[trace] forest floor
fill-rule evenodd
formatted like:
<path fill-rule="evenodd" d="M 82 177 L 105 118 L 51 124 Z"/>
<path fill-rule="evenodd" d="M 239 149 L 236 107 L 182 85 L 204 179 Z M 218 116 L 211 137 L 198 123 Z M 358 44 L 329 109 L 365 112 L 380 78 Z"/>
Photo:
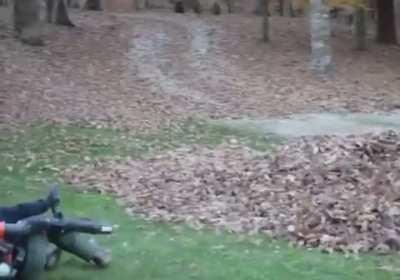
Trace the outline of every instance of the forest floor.
<path fill-rule="evenodd" d="M 400 149 L 400 136 L 394 132 L 377 135 L 309 137 L 288 139 L 259 131 L 227 126 L 234 119 L 261 120 L 306 113 L 391 112 L 400 109 L 400 79 L 400 48 L 376 45 L 371 39 L 365 52 L 353 51 L 350 33 L 340 32 L 333 39 L 336 75 L 325 79 L 312 75 L 307 68 L 310 60 L 308 27 L 306 18 L 272 18 L 271 44 L 260 41 L 261 19 L 254 16 L 236 15 L 180 15 L 164 12 L 147 12 L 130 15 L 81 12 L 72 12 L 71 17 L 78 27 L 68 28 L 46 26 L 45 46 L 36 48 L 21 44 L 13 36 L 9 26 L 0 25 L 0 120 L 1 127 L 0 150 L 1 201 L 9 203 L 43 193 L 42 185 L 53 180 L 64 180 L 82 190 L 116 195 L 135 219 L 131 222 L 108 196 L 82 194 L 66 191 L 66 209 L 79 215 L 102 216 L 115 221 L 119 227 L 116 235 L 104 241 L 116 254 L 115 266 L 97 278 L 107 279 L 117 272 L 126 280 L 134 275 L 142 279 L 200 279 L 369 279 L 398 279 L 397 258 L 364 254 L 348 258 L 350 253 L 374 251 L 385 255 L 400 249 L 399 227 L 400 215 L 397 156 Z M 88 269 L 67 258 L 60 273 L 53 274 L 54 279 L 67 279 L 72 275 L 85 278 Z M 329 252 L 340 251 L 345 254 L 325 255 L 313 247 Z M 163 224 L 148 222 L 142 218 L 174 223 Z M 298 245 L 307 246 L 308 250 L 292 248 Z M 187 229 L 181 221 L 198 230 Z"/>
<path fill-rule="evenodd" d="M 73 13 L 72 17 L 78 28 L 52 28 L 46 37 L 46 47 L 32 48 L 16 41 L 9 30 L 1 28 L 0 61 L 0 114 L 2 122 L 48 120 L 67 122 L 90 122 L 145 130 L 164 124 L 169 120 L 184 119 L 195 116 L 210 118 L 227 118 L 285 116 L 295 113 L 326 112 L 357 112 L 390 111 L 400 108 L 400 98 L 397 93 L 400 87 L 399 47 L 379 46 L 370 41 L 368 51 L 360 52 L 352 50 L 351 36 L 343 32 L 333 38 L 336 75 L 330 79 L 321 79 L 312 75 L 308 70 L 309 56 L 309 37 L 306 19 L 272 17 L 272 42 L 266 45 L 260 41 L 260 19 L 254 16 L 226 15 L 220 17 L 188 15 L 177 15 L 170 13 L 147 13 L 125 16 L 90 13 Z"/>

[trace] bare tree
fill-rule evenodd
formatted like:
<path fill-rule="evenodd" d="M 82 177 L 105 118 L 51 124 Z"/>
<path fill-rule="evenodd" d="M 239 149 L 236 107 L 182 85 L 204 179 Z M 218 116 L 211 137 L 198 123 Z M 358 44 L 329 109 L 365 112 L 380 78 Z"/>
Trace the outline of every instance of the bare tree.
<path fill-rule="evenodd" d="M 270 17 L 269 10 L 269 0 L 264 0 L 264 7 L 265 9 L 263 15 L 263 23 L 262 27 L 263 35 L 263 41 L 265 42 L 269 42 L 270 40 L 269 25 L 270 27 L 269 20 L 269 15 Z"/>
<path fill-rule="evenodd" d="M 221 15 L 222 12 L 221 7 L 219 4 L 220 3 L 215 2 L 214 3 L 211 8 L 211 13 L 215 15 Z"/>
<path fill-rule="evenodd" d="M 260 15 L 264 16 L 265 9 L 266 9 L 265 5 L 265 1 L 263 0 L 257 0 L 257 3 L 256 8 L 254 12 L 256 15 Z"/>
<path fill-rule="evenodd" d="M 285 0 L 279 0 L 278 2 L 278 6 L 279 14 L 280 16 L 284 16 L 284 4 Z"/>
<path fill-rule="evenodd" d="M 173 0 L 169 1 L 174 5 L 174 8 L 175 12 L 182 13 L 183 13 L 189 10 L 193 10 L 194 12 L 199 14 L 203 12 L 202 11 L 203 9 L 199 0 Z"/>
<path fill-rule="evenodd" d="M 102 10 L 101 1 L 99 0 L 87 0 L 85 4 L 85 9 L 90 10 L 100 11 Z"/>
<path fill-rule="evenodd" d="M 294 15 L 292 0 L 283 0 L 283 14 L 284 16 L 288 16 L 293 17 Z"/>
<path fill-rule="evenodd" d="M 67 4 L 66 2 L 68 8 L 80 8 L 80 1 L 78 0 L 67 0 Z"/>
<path fill-rule="evenodd" d="M 182 1 L 179 1 L 175 3 L 174 8 L 175 13 L 184 13 L 185 11 L 184 6 Z"/>
<path fill-rule="evenodd" d="M 227 7 L 228 13 L 234 13 L 235 7 L 235 0 L 225 0 L 225 3 Z"/>
<path fill-rule="evenodd" d="M 365 50 L 366 48 L 366 11 L 364 7 L 360 6 L 356 8 L 355 13 L 355 46 L 356 50 Z"/>
<path fill-rule="evenodd" d="M 329 11 L 328 0 L 311 0 L 310 11 L 310 16 L 311 46 L 312 52 L 311 69 L 315 72 L 321 74 L 327 74 L 333 70 L 333 65 L 330 41 L 331 36 Z"/>
<path fill-rule="evenodd" d="M 54 23 L 60 25 L 68 26 L 73 27 L 74 25 L 70 19 L 68 13 L 67 6 L 65 0 L 46 0 L 46 18 L 49 23 Z"/>
<path fill-rule="evenodd" d="M 396 44 L 397 42 L 395 15 L 394 0 L 376 0 L 378 20 L 377 25 L 377 40 L 379 43 L 390 44 Z"/>
<path fill-rule="evenodd" d="M 14 0 L 14 26 L 17 33 L 22 42 L 32 45 L 38 46 L 43 45 L 43 40 L 41 39 L 40 16 L 40 6 L 38 0 L 32 0 L 28 1 L 24 0 Z"/>

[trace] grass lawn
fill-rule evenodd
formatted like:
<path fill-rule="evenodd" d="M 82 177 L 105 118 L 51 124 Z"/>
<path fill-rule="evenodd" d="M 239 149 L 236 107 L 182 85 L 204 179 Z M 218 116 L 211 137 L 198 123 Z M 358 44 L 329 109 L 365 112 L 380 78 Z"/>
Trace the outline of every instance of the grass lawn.
<path fill-rule="evenodd" d="M 119 226 L 115 234 L 108 237 L 102 237 L 101 241 L 113 250 L 114 262 L 108 270 L 98 270 L 68 255 L 64 255 L 60 267 L 49 275 L 48 279 L 127 279 L 148 279 L 183 280 L 192 279 L 283 280 L 295 279 L 299 280 L 362 279 L 400 279 L 400 274 L 396 269 L 400 264 L 398 255 L 389 257 L 364 255 L 358 258 L 347 258 L 339 254 L 328 255 L 315 251 L 292 248 L 282 241 L 273 241 L 261 236 L 248 237 L 225 233 L 217 234 L 211 231 L 193 231 L 182 226 L 151 223 L 127 216 L 112 198 L 95 194 L 79 194 L 65 187 L 63 189 L 63 206 L 67 213 L 110 221 Z M 67 166 L 83 164 L 88 161 L 104 157 L 138 157 L 147 153 L 176 147 L 182 144 L 199 143 L 213 145 L 220 143 L 225 138 L 234 137 L 245 144 L 257 149 L 268 150 L 277 139 L 268 139 L 259 135 L 242 133 L 219 126 L 199 123 L 188 123 L 179 127 L 150 135 L 136 135 L 121 131 L 74 126 L 64 126 L 44 124 L 23 128 L 17 133 L 0 139 L 0 203 L 6 205 L 41 196 L 46 192 L 46 185 L 56 180 L 58 171 Z M 381 266 L 394 269 L 381 269 Z"/>

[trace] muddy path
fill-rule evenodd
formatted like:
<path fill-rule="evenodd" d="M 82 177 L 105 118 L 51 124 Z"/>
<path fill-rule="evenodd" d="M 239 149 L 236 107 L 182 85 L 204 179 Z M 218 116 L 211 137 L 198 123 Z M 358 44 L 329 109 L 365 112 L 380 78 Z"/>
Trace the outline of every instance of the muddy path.
<path fill-rule="evenodd" d="M 368 112 L 394 110 L 400 101 L 393 93 L 400 85 L 398 81 L 399 67 L 390 63 L 390 57 L 400 57 L 398 49 L 387 49 L 384 56 L 379 59 L 373 55 L 383 50 L 379 46 L 371 45 L 368 54 L 354 53 L 351 49 L 351 39 L 345 36 L 338 36 L 334 41 L 338 62 L 337 75 L 331 79 L 323 80 L 312 76 L 308 71 L 309 51 L 306 19 L 295 19 L 273 18 L 273 31 L 274 41 L 268 45 L 263 44 L 258 37 L 259 18 L 237 15 L 220 17 L 188 15 L 179 15 L 168 13 L 148 13 L 133 16 L 134 27 L 129 58 L 138 70 L 141 77 L 150 81 L 153 92 L 184 98 L 186 107 L 193 112 L 203 113 L 210 117 L 259 117 L 289 115 L 293 113 L 343 112 Z M 380 80 L 384 76 L 385 84 Z"/>

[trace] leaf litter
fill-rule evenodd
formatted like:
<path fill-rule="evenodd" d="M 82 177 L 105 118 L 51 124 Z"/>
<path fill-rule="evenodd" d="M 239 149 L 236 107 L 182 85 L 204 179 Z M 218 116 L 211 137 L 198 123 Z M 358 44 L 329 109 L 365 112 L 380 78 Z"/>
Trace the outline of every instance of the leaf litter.
<path fill-rule="evenodd" d="M 275 238 L 284 238 L 297 245 L 308 247 L 317 247 L 327 252 L 340 251 L 347 253 L 359 253 L 373 250 L 382 253 L 400 250 L 400 134 L 391 131 L 386 133 L 357 136 L 323 136 L 298 138 L 278 148 L 276 152 L 268 154 L 254 151 L 237 143 L 226 143 L 212 150 L 201 146 L 186 147 L 140 160 L 98 162 L 83 168 L 66 170 L 65 177 L 69 183 L 85 189 L 111 193 L 120 198 L 130 213 L 154 220 L 189 224 L 198 229 L 208 226 L 237 233 L 263 233 Z"/>

